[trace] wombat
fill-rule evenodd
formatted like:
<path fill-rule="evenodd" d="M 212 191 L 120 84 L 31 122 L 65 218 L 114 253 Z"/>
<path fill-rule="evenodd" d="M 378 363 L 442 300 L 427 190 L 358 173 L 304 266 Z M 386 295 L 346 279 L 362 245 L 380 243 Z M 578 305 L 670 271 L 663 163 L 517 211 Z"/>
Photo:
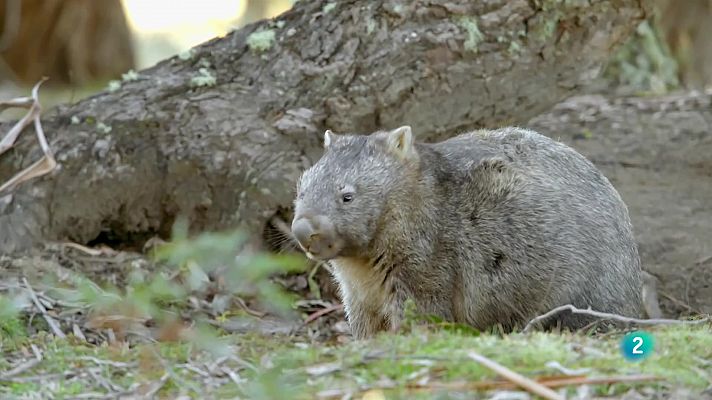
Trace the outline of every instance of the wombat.
<path fill-rule="evenodd" d="M 365 338 L 383 330 L 398 330 L 403 317 L 404 302 L 409 298 L 414 302 L 417 312 L 483 329 L 495 326 L 508 331 L 521 327 L 530 319 L 565 304 L 633 317 L 641 316 L 641 266 L 627 209 L 617 191 L 593 164 L 570 147 L 529 130 L 514 127 L 466 133 L 438 143 L 416 143 L 409 125 L 389 131 L 381 131 L 368 135 L 346 135 L 325 131 L 323 157 L 302 175 L 297 186 L 292 233 L 309 258 L 329 261 L 339 286 L 347 319 L 355 338 Z M 556 315 L 547 325 L 578 329 L 593 321 L 589 316 L 565 312 Z"/>

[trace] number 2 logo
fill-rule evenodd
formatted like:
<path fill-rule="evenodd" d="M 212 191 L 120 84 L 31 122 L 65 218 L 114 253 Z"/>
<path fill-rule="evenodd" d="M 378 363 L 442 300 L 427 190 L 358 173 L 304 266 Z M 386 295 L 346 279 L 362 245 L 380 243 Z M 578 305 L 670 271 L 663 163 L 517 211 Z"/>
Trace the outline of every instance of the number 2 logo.
<path fill-rule="evenodd" d="M 654 338 L 650 333 L 643 331 L 637 331 L 626 334 L 622 339 L 620 346 L 622 355 L 629 361 L 639 361 L 649 356 L 653 352 L 654 344 Z"/>
<path fill-rule="evenodd" d="M 633 343 L 634 341 L 635 345 L 632 350 L 632 354 L 643 354 L 643 351 L 639 349 L 643 344 L 644 342 L 642 337 L 638 336 L 637 336 L 633 338 Z"/>

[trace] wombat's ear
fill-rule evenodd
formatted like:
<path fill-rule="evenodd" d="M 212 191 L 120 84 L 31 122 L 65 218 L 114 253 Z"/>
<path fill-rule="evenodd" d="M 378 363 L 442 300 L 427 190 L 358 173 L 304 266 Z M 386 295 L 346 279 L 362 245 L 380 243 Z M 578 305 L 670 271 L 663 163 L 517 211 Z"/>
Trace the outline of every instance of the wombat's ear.
<path fill-rule="evenodd" d="M 330 130 L 327 129 L 324 134 L 324 143 L 323 141 L 324 148 L 328 148 L 334 141 L 336 139 L 336 135 Z"/>
<path fill-rule="evenodd" d="M 408 157 L 415 153 L 413 133 L 410 126 L 406 125 L 395 129 L 387 133 L 386 142 L 389 150 L 395 154 L 404 157 Z"/>

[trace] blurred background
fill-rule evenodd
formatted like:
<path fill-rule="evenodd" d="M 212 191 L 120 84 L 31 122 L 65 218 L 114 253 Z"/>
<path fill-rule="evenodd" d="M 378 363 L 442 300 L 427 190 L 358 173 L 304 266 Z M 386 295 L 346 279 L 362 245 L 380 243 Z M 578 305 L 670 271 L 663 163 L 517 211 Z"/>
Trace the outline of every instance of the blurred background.
<path fill-rule="evenodd" d="M 278 15 L 291 7 L 293 0 L 74 0 L 0 0 L 0 98 L 27 94 L 27 89 L 43 76 L 51 77 L 43 90 L 43 103 L 73 101 L 104 88 L 109 80 L 120 78 L 122 74 L 132 69 L 137 71 L 215 37 L 223 35 L 250 22 Z"/>
<path fill-rule="evenodd" d="M 5 98 L 27 94 L 27 88 L 43 76 L 51 77 L 43 92 L 44 102 L 48 105 L 59 102 L 74 101 L 104 88 L 107 82 L 132 69 L 136 71 L 256 20 L 275 16 L 290 8 L 294 0 L 114 0 L 0 0 L 0 97 Z M 598 85 L 590 90 L 599 92 L 650 93 L 657 94 L 680 88 L 703 89 L 712 85 L 712 0 L 654 0 L 655 15 L 639 26 L 637 32 L 612 59 Z"/>

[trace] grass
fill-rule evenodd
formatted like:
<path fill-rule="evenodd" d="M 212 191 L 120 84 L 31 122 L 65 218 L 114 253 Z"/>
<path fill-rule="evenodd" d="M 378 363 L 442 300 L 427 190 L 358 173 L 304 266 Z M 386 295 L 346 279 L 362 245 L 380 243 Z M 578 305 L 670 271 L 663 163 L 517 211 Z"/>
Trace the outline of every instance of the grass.
<path fill-rule="evenodd" d="M 416 315 L 411 302 L 406 308 L 405 330 L 358 342 L 334 334 L 322 319 L 291 336 L 259 334 L 256 329 L 247 334 L 229 334 L 218 326 L 243 309 L 237 307 L 216 311 L 197 300 L 210 298 L 208 293 L 220 293 L 229 297 L 252 295 L 278 314 L 299 307 L 268 278 L 276 272 L 299 271 L 306 275 L 307 269 L 291 257 L 238 251 L 245 238 L 240 232 L 206 233 L 188 239 L 184 224 L 176 224 L 172 241 L 158 248 L 153 257 L 162 262 L 143 269 L 129 268 L 116 285 L 102 288 L 79 272 L 59 280 L 50 278 L 51 273 L 35 273 L 45 279 L 22 285 L 9 277 L 13 264 L 7 265 L 6 295 L 0 296 L 0 398 L 116 398 L 122 395 L 167 398 L 235 398 L 266 399 L 365 398 L 375 399 L 478 398 L 484 390 L 502 390 L 503 379 L 467 356 L 473 351 L 533 379 L 559 377 L 563 374 L 551 362 L 589 377 L 653 375 L 661 380 L 591 385 L 596 395 L 618 396 L 632 389 L 647 393 L 668 394 L 681 387 L 698 394 L 712 384 L 712 323 L 649 328 L 656 346 L 651 356 L 639 362 L 626 361 L 619 348 L 624 331 L 595 336 L 564 333 L 500 334 L 479 332 L 466 327 Z M 48 334 L 45 317 L 60 319 L 68 338 L 62 340 Z M 53 307 L 42 317 L 26 296 L 32 292 Z M 207 276 L 225 266 L 223 290 Z M 84 331 L 87 342 L 71 335 L 75 328 Z M 562 389 L 571 395 L 579 388 L 575 386 Z M 320 342 L 310 337 L 330 338 Z M 106 332 L 114 332 L 116 341 Z"/>
<path fill-rule="evenodd" d="M 45 335 L 35 336 L 14 350 L 3 346 L 4 360 L 0 362 L 0 368 L 6 372 L 10 367 L 9 360 L 26 358 L 33 344 L 44 360 L 32 368 L 0 382 L 0 398 L 11 398 L 40 393 L 58 398 L 67 398 L 80 393 L 107 394 L 111 391 L 136 390 L 144 393 L 154 389 L 164 398 L 173 398 L 179 395 L 221 397 L 243 397 L 259 399 L 286 399 L 339 398 L 345 394 L 362 395 L 366 393 L 388 399 L 450 397 L 468 393 L 467 383 L 496 379 L 496 374 L 466 357 L 467 351 L 474 351 L 531 378 L 562 374 L 546 365 L 554 361 L 569 369 L 588 369 L 587 376 L 651 374 L 661 377 L 662 381 L 595 386 L 598 395 L 619 395 L 635 387 L 645 386 L 660 391 L 682 386 L 699 393 L 709 386 L 712 375 L 712 331 L 709 325 L 655 328 L 650 330 L 657 342 L 653 355 L 639 362 L 627 362 L 618 350 L 622 332 L 600 337 L 567 334 L 545 333 L 500 335 L 470 333 L 422 327 L 403 334 L 384 334 L 367 341 L 339 344 L 311 343 L 302 337 L 276 336 L 265 337 L 255 334 L 226 335 L 221 338 L 229 344 L 231 356 L 219 358 L 198 350 L 189 343 L 170 343 L 104 346 L 89 346 L 71 338 L 61 340 Z M 449 392 L 437 387 L 449 384 Z M 570 395 L 576 388 L 568 388 Z"/>

